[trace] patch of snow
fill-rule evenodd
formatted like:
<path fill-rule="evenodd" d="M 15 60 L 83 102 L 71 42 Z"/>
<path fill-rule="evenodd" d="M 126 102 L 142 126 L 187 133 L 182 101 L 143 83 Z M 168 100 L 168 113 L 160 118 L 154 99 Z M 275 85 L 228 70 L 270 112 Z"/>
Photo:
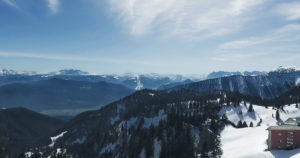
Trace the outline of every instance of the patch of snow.
<path fill-rule="evenodd" d="M 71 143 L 73 144 L 81 144 L 85 142 L 86 138 L 86 136 L 82 136 L 84 137 L 78 138 Z"/>
<path fill-rule="evenodd" d="M 300 157 L 300 149 L 290 150 L 289 151 L 281 150 L 263 151 L 268 148 L 266 141 L 268 137 L 268 132 L 266 129 L 270 126 L 276 125 L 277 122 L 275 116 L 276 110 L 271 108 L 267 108 L 260 106 L 253 105 L 254 112 L 252 114 L 247 113 L 247 109 L 243 104 L 239 107 L 232 107 L 234 106 L 225 107 L 220 111 L 219 115 L 226 114 L 227 118 L 234 123 L 237 123 L 239 120 L 246 121 L 248 125 L 252 121 L 255 127 L 243 128 L 235 128 L 231 126 L 227 126 L 221 133 L 221 140 L 223 153 L 222 157 L 227 158 L 282 158 L 280 157 L 286 158 L 290 157 L 295 158 Z M 291 117 L 300 117 L 300 109 L 296 108 L 294 103 L 293 105 L 288 106 L 284 106 L 284 110 L 280 110 L 280 118 L 284 121 Z M 261 126 L 256 127 L 256 123 L 258 122 L 261 117 L 262 121 Z M 239 114 L 239 111 L 242 111 L 242 115 Z"/>
<path fill-rule="evenodd" d="M 47 145 L 50 147 L 54 147 L 54 146 L 56 142 L 59 138 L 64 137 L 62 136 L 68 132 L 66 131 L 65 131 L 60 134 L 56 136 L 52 137 L 50 137 L 51 141 L 51 144 Z"/>
<path fill-rule="evenodd" d="M 258 114 L 254 112 L 248 113 L 247 110 L 248 110 L 245 106 L 241 105 L 242 106 L 233 107 L 235 106 L 228 106 L 224 107 L 220 110 L 219 115 L 222 116 L 223 116 L 225 113 L 228 119 L 229 120 L 235 124 L 237 124 L 241 119 L 241 121 L 245 121 L 250 123 L 252 121 L 254 124 L 260 121 Z M 262 108 L 264 108 L 263 106 Z"/>
<path fill-rule="evenodd" d="M 197 142 L 198 141 L 200 140 L 199 132 L 200 133 L 199 129 L 197 128 L 192 128 L 191 130 L 191 134 Z"/>
<path fill-rule="evenodd" d="M 110 118 L 111 125 L 112 124 L 113 124 L 118 121 L 120 120 L 120 119 L 119 115 L 122 110 L 124 109 L 124 105 L 122 104 L 118 104 L 117 107 L 116 116 L 112 118 Z"/>
<path fill-rule="evenodd" d="M 56 150 L 56 154 L 54 155 L 58 156 L 66 153 L 66 149 L 61 148 L 57 148 Z"/>
<path fill-rule="evenodd" d="M 145 153 L 145 149 L 143 148 L 139 156 L 139 158 L 146 158 Z"/>
<path fill-rule="evenodd" d="M 102 154 L 106 152 L 109 152 L 114 150 L 116 146 L 116 144 L 113 144 L 111 143 L 107 145 L 101 149 L 100 154 Z"/>
<path fill-rule="evenodd" d="M 136 86 L 135 90 L 141 90 L 143 87 L 143 85 L 140 79 L 140 76 L 138 75 L 136 75 L 137 88 Z"/>
<path fill-rule="evenodd" d="M 153 93 L 149 93 L 149 95 L 153 97 L 155 94 Z"/>
<path fill-rule="evenodd" d="M 300 86 L 300 78 L 297 79 L 295 84 L 297 85 L 295 86 Z"/>
<path fill-rule="evenodd" d="M 159 158 L 160 157 L 161 147 L 161 142 L 159 140 L 155 139 L 154 141 L 154 145 L 153 150 L 154 148 L 153 154 L 153 158 Z"/>
<path fill-rule="evenodd" d="M 300 66 L 281 66 L 279 67 L 275 70 L 273 71 L 285 71 L 283 70 L 288 71 L 289 69 L 289 71 L 293 70 L 296 71 L 300 71 Z"/>
<path fill-rule="evenodd" d="M 27 158 L 31 158 L 29 157 L 33 156 L 34 153 L 32 152 L 25 152 L 25 157 Z"/>
<path fill-rule="evenodd" d="M 121 127 L 127 128 L 128 129 L 133 126 L 135 125 L 136 127 L 137 117 L 134 117 L 130 118 L 130 119 L 126 121 L 122 121 L 118 126 L 118 131 L 121 132 Z"/>
<path fill-rule="evenodd" d="M 127 121 L 126 120 L 127 126 L 128 128 L 132 126 L 137 122 L 137 119 L 138 118 L 134 117 L 132 118 Z"/>
<path fill-rule="evenodd" d="M 231 79 L 229 83 L 230 91 L 234 91 L 234 89 L 233 84 Z"/>
<path fill-rule="evenodd" d="M 157 126 L 159 125 L 159 121 L 162 120 L 166 119 L 167 117 L 167 116 L 164 111 L 165 110 L 160 110 L 158 114 L 158 116 L 153 117 L 149 118 L 145 117 L 144 120 L 143 128 L 149 128 L 152 124 L 153 126 Z"/>
<path fill-rule="evenodd" d="M 110 119 L 110 121 L 112 125 L 119 120 L 120 120 L 119 115 L 118 115 L 115 117 Z"/>
<path fill-rule="evenodd" d="M 117 75 L 114 75 L 113 78 L 115 79 L 119 79 L 121 77 Z"/>

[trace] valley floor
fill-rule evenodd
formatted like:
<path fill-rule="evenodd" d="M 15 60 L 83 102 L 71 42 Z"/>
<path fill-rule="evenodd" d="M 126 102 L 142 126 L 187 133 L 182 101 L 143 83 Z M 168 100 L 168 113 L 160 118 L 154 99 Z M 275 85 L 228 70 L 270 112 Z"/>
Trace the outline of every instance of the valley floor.
<path fill-rule="evenodd" d="M 266 129 L 271 125 L 276 125 L 276 120 L 272 117 L 272 113 L 275 117 L 276 110 L 270 108 L 268 109 L 264 107 L 254 106 L 255 112 L 248 118 L 247 108 L 243 106 L 238 107 L 227 107 L 222 110 L 225 112 L 229 120 L 236 123 L 239 120 L 246 121 L 249 126 L 251 120 L 255 126 L 260 117 L 263 121 L 260 127 L 239 128 L 235 128 L 231 126 L 225 127 L 221 134 L 221 138 L 223 153 L 222 157 L 227 158 L 300 158 L 300 149 L 290 150 L 279 150 L 265 151 L 267 147 L 266 141 L 268 137 L 268 132 Z M 290 117 L 300 116 L 300 110 L 291 105 L 284 108 L 286 110 L 280 112 L 281 117 L 283 121 Z M 242 114 L 239 114 L 234 111 L 242 111 Z"/>

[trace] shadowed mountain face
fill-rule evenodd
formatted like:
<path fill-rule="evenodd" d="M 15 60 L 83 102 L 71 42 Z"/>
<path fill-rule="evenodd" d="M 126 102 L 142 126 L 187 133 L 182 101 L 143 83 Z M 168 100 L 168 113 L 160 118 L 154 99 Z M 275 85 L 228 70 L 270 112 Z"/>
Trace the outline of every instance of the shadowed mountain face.
<path fill-rule="evenodd" d="M 158 90 L 163 90 L 171 88 L 176 86 L 181 85 L 192 83 L 193 83 L 193 81 L 188 79 L 182 82 L 174 82 L 169 84 L 165 84 L 165 85 L 159 87 Z"/>
<path fill-rule="evenodd" d="M 239 75 L 219 78 L 206 80 L 193 83 L 184 85 L 180 85 L 170 89 L 171 90 L 182 89 L 186 89 L 201 92 L 206 92 L 216 90 L 221 90 L 228 91 L 237 92 L 248 95 L 255 96 L 268 99 L 269 98 L 274 98 L 279 96 L 285 92 L 295 87 L 297 81 L 300 76 L 300 71 L 290 70 L 279 70 L 277 71 L 270 72 L 266 75 L 252 76 L 243 76 Z"/>
<path fill-rule="evenodd" d="M 93 82 L 78 81 L 57 79 L 49 79 L 51 80 L 46 80 L 29 83 L 18 83 L 8 84 L 0 87 L 0 106 L 5 107 L 16 107 L 20 106 L 39 111 L 42 110 L 52 110 L 73 109 L 71 110 L 81 109 L 96 108 L 121 98 L 130 94 L 134 91 L 121 85 L 104 82 L 91 83 Z"/>
<path fill-rule="evenodd" d="M 190 91 L 171 92 L 148 90 L 137 91 L 137 92 L 116 102 L 107 105 L 98 110 L 81 113 L 69 122 L 52 136 L 60 135 L 61 133 L 65 133 L 62 137 L 57 140 L 53 147 L 46 146 L 51 143 L 49 139 L 43 143 L 46 148 L 41 148 L 44 156 L 57 155 L 57 149 L 65 151 L 61 147 L 67 149 L 67 153 L 61 153 L 84 158 L 89 157 L 99 158 L 114 157 L 124 158 L 125 157 L 139 157 L 144 154 L 148 157 L 159 157 L 160 153 L 164 157 L 172 157 L 176 158 L 189 157 L 195 152 L 199 152 L 199 146 L 205 145 L 205 142 L 210 142 L 207 151 L 217 151 L 214 154 L 218 155 L 220 151 L 218 144 L 219 140 L 217 128 L 223 126 L 222 122 L 213 125 L 215 134 L 212 134 L 209 125 L 204 123 L 208 119 L 214 119 L 219 120 L 218 113 L 220 106 L 215 103 L 207 101 L 212 99 L 224 95 L 220 93 L 212 93 L 212 96 L 208 95 L 203 95 Z"/>
<path fill-rule="evenodd" d="M 44 115 L 28 110 L 24 108 L 12 108 L 8 109 L 0 109 L 0 141 L 6 148 L 11 157 L 15 157 L 14 153 L 15 154 L 20 152 L 26 148 L 34 144 L 38 140 L 52 133 L 62 126 L 63 122 L 55 119 L 48 116 Z"/>

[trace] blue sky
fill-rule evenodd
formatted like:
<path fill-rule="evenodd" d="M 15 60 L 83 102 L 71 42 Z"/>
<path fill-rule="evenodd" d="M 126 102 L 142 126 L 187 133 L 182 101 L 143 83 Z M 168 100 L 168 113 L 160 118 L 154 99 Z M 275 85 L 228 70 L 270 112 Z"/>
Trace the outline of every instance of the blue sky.
<path fill-rule="evenodd" d="M 273 0 L 139 0 L 9 0 L 0 0 L 0 68 L 20 70 L 34 70 L 41 73 L 54 71 L 67 68 L 74 68 L 96 73 L 123 73 L 128 72 L 147 73 L 151 72 L 162 73 L 193 74 L 202 74 L 220 70 L 230 71 L 261 70 L 267 71 L 282 66 L 300 66 L 300 0 L 287 0 L 283 1 Z"/>

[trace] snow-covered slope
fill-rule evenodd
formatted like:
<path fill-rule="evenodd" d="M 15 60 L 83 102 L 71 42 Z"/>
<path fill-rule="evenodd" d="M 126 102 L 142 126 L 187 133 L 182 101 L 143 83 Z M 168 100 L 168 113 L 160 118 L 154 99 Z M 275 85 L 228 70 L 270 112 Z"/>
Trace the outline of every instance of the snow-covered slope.
<path fill-rule="evenodd" d="M 260 106 L 253 105 L 254 111 L 255 112 L 247 113 L 247 107 L 243 105 L 238 107 L 228 106 L 230 107 L 225 107 L 220 111 L 220 115 L 226 114 L 227 118 L 231 121 L 236 124 L 241 120 L 246 121 L 248 125 L 253 122 L 254 127 L 242 128 L 235 128 L 231 126 L 226 126 L 221 134 L 221 138 L 223 153 L 222 157 L 227 158 L 290 158 L 288 157 L 296 158 L 300 158 L 300 149 L 286 151 L 284 150 L 280 150 L 264 151 L 268 148 L 266 142 L 268 135 L 268 131 L 266 130 L 269 126 L 276 125 L 276 121 L 275 116 L 276 110 L 271 108 L 267 108 Z M 294 104 L 283 108 L 285 110 L 280 110 L 280 118 L 284 121 L 290 117 L 300 117 L 300 109 L 296 108 Z M 261 126 L 257 127 L 256 124 L 262 119 Z M 239 112 L 242 111 L 242 113 Z"/>
<path fill-rule="evenodd" d="M 253 96 L 262 97 L 260 98 L 270 99 L 278 97 L 285 92 L 295 87 L 298 78 L 300 78 L 300 72 L 295 69 L 281 69 L 279 70 L 270 72 L 266 75 L 250 76 L 237 75 L 206 80 L 178 86 L 170 89 L 172 90 L 187 89 L 195 91 L 208 92 L 218 90 L 225 91 L 238 92 L 242 94 Z"/>
<path fill-rule="evenodd" d="M 218 71 L 217 72 L 213 72 L 207 75 L 207 79 L 210 79 L 223 77 L 236 75 L 251 76 L 264 75 L 268 73 L 266 72 L 260 71 L 256 71 L 248 72 L 250 71 L 238 72 L 240 71 L 234 72 Z"/>
<path fill-rule="evenodd" d="M 298 85 L 299 87 L 300 83 L 300 79 L 299 77 L 296 81 L 296 85 Z"/>

